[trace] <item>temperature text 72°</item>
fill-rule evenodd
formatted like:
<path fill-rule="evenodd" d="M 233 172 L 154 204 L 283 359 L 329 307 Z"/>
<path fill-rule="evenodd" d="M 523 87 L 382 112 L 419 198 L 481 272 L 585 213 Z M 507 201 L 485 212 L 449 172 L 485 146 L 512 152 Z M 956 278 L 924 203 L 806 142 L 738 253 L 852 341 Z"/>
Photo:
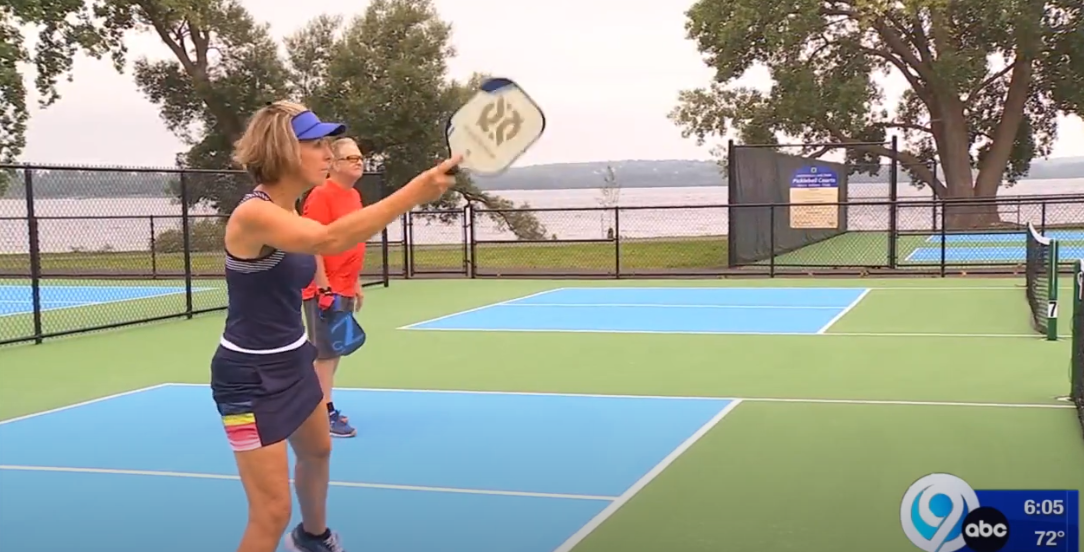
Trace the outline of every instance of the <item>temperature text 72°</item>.
<path fill-rule="evenodd" d="M 1037 545 L 1040 546 L 1054 547 L 1058 546 L 1058 539 L 1066 537 L 1066 533 L 1063 531 L 1034 531 L 1037 538 Z"/>

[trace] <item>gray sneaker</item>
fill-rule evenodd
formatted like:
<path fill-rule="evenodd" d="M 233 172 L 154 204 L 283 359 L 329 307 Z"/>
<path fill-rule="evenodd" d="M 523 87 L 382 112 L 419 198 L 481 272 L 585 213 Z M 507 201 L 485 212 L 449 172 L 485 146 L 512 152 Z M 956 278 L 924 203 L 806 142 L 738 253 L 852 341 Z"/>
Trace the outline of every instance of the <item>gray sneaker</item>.
<path fill-rule="evenodd" d="M 346 552 L 340 543 L 338 534 L 329 530 L 327 538 L 323 539 L 315 538 L 308 535 L 303 531 L 302 524 L 299 523 L 287 536 L 285 544 L 287 549 L 293 552 Z"/>

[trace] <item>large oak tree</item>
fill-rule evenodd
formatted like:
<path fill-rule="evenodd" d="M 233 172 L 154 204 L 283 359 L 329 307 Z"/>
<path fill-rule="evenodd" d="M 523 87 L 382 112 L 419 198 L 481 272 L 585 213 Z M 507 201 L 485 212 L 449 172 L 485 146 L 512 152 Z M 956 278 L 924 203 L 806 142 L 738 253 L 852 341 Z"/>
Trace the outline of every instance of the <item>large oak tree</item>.
<path fill-rule="evenodd" d="M 688 12 L 686 30 L 716 75 L 708 88 L 683 91 L 671 116 L 688 136 L 696 136 L 700 143 L 733 129 L 742 142 L 777 143 L 781 136 L 808 142 L 884 142 L 895 132 L 904 142 L 898 159 L 916 182 L 930 186 L 938 197 L 959 199 L 993 197 L 1004 182 L 1012 183 L 1026 174 L 1033 158 L 1048 155 L 1056 136 L 1056 116 L 1060 113 L 1084 114 L 1084 4 L 1078 0 L 698 0 Z M 947 224 L 957 227 L 995 224 L 996 212 L 971 208 L 948 213 Z M 887 162 L 889 148 L 865 145 L 846 148 L 850 162 L 867 167 Z M 767 68 L 774 82 L 769 92 L 732 85 L 756 64 Z M 887 102 L 885 91 L 874 76 L 896 74 L 907 86 L 898 102 Z M 935 160 L 944 170 L 939 174 L 929 169 Z"/>

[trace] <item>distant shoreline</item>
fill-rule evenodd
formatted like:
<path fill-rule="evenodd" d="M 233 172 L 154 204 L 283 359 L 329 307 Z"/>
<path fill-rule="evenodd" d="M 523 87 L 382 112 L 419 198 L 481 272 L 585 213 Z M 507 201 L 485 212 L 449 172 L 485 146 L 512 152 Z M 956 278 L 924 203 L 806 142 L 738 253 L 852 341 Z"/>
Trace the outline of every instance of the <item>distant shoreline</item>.
<path fill-rule="evenodd" d="M 604 177 L 608 167 L 613 167 L 617 187 L 622 189 L 719 188 L 728 186 L 721 166 L 716 161 L 647 161 L 625 160 L 610 162 L 552 164 L 515 167 L 496 177 L 475 176 L 474 180 L 479 189 L 496 194 L 509 191 L 550 191 L 600 189 L 607 186 Z M 74 168 L 35 170 L 33 177 L 35 197 L 45 199 L 131 197 L 171 197 L 168 191 L 179 178 L 176 173 L 135 172 L 121 168 L 114 170 L 84 170 Z M 1084 179 L 1084 156 L 1035 161 L 1022 182 Z M 889 165 L 882 165 L 878 175 L 858 174 L 847 175 L 848 185 L 859 186 L 867 184 L 889 185 Z M 19 199 L 25 197 L 19 170 L 15 172 L 15 180 L 1 199 Z M 901 190 L 912 188 L 910 175 L 901 169 L 897 177 Z M 764 175 L 772 179 L 776 173 L 774 167 L 766 167 Z"/>

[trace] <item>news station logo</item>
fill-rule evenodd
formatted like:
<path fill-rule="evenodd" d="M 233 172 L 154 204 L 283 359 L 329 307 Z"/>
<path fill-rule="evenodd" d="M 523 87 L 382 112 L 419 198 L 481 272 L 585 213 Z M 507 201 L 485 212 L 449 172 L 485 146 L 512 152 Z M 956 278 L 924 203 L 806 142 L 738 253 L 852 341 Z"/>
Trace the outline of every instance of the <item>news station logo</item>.
<path fill-rule="evenodd" d="M 905 534 L 914 545 L 927 552 L 955 552 L 966 547 L 973 552 L 998 552 L 1008 543 L 1011 529 L 1009 521 L 1003 513 L 994 508 L 981 506 L 976 492 L 964 480 L 949 474 L 936 473 L 925 476 L 912 484 L 903 497 L 900 510 L 901 524 Z"/>

